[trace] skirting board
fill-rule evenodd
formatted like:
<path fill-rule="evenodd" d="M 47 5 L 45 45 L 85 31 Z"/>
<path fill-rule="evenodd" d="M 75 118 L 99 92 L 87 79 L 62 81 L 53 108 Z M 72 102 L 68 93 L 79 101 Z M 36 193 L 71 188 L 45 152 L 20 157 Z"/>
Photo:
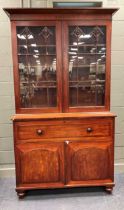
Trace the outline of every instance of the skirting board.
<path fill-rule="evenodd" d="M 0 165 L 0 178 L 7 177 L 14 177 L 15 175 L 15 168 L 13 164 L 12 165 L 10 164 L 8 165 Z M 115 163 L 115 168 L 114 166 L 115 170 L 115 173 L 124 173 L 124 163 Z"/>

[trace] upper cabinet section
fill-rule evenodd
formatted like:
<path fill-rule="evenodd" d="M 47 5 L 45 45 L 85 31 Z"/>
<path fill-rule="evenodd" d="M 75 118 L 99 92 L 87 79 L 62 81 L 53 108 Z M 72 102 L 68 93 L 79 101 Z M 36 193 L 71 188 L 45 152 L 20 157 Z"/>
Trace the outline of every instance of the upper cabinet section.
<path fill-rule="evenodd" d="M 70 107 L 87 106 L 104 106 L 105 104 L 105 82 L 106 60 L 106 27 L 104 26 L 69 26 L 68 31 L 69 29 L 68 41 L 69 45 L 68 46 L 68 54 L 69 64 L 68 68 L 69 74 L 69 105 Z"/>
<path fill-rule="evenodd" d="M 50 107 L 57 107 L 57 90 L 56 67 L 56 31 L 55 26 L 17 26 L 17 39 L 18 61 L 18 69 L 20 81 L 20 102 L 22 108 L 29 108 Z"/>
<path fill-rule="evenodd" d="M 64 62 L 63 60 L 64 66 L 64 74 L 66 83 L 64 91 L 67 95 L 66 94 L 66 99 L 64 102 L 65 110 L 70 112 L 81 111 L 90 111 L 109 110 L 110 94 L 110 69 L 111 67 L 110 62 L 111 56 L 110 58 L 111 50 L 111 23 L 107 21 L 97 21 L 99 20 L 93 21 L 79 21 L 64 21 L 63 25 L 64 31 Z"/>
<path fill-rule="evenodd" d="M 17 112 L 29 113 L 38 112 L 59 112 L 63 109 L 61 107 L 62 105 L 62 79 L 61 81 L 62 75 L 62 70 L 61 47 L 61 23 L 54 21 L 45 22 L 40 21 L 30 22 L 25 21 L 14 23 L 12 27 L 15 35 L 13 35 L 14 70 L 16 103 Z"/>
<path fill-rule="evenodd" d="M 111 58 L 111 15 L 118 9 L 89 8 L 82 9 L 78 8 L 76 9 L 5 9 L 6 13 L 10 16 L 12 28 L 13 63 L 14 71 L 15 97 L 17 113 L 36 113 L 59 112 L 102 111 L 109 110 L 110 106 L 110 80 Z"/>

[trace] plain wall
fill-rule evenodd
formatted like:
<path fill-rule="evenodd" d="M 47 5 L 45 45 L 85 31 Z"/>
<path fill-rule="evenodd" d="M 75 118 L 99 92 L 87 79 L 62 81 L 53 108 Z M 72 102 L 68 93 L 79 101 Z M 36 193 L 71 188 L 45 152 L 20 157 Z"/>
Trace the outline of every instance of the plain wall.
<path fill-rule="evenodd" d="M 14 174 L 14 162 L 13 141 L 13 137 L 12 122 L 10 121 L 11 115 L 15 113 L 14 91 L 13 78 L 12 60 L 11 45 L 11 37 L 10 24 L 9 19 L 2 9 L 4 7 L 21 7 L 21 0 L 0 0 L 0 176 L 9 176 Z M 112 70 L 111 77 L 111 111 L 117 114 L 116 123 L 115 146 L 115 166 L 116 172 L 124 172 L 124 87 L 124 27 L 124 0 L 103 0 L 103 6 L 112 7 L 119 7 L 120 9 L 113 17 L 112 42 L 112 67 L 111 72 Z M 52 0 L 32 0 L 32 7 L 48 7 L 52 6 Z M 28 0 L 24 0 L 24 6 L 27 7 L 29 2 Z"/>

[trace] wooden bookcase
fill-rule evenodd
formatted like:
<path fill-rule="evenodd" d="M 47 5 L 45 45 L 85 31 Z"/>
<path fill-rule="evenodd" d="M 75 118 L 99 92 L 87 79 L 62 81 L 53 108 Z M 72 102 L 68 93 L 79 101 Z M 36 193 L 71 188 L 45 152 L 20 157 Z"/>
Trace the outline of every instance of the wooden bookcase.
<path fill-rule="evenodd" d="M 26 190 L 35 189 L 68 187 L 99 186 L 104 186 L 107 191 L 111 192 L 114 185 L 114 123 L 115 115 L 110 112 L 110 86 L 111 52 L 111 33 L 112 15 L 118 10 L 115 8 L 82 8 L 58 9 L 54 8 L 28 9 L 6 8 L 5 11 L 11 19 L 13 63 L 15 95 L 16 113 L 13 117 L 15 158 L 16 168 L 16 190 L 20 198 L 25 195 Z"/>

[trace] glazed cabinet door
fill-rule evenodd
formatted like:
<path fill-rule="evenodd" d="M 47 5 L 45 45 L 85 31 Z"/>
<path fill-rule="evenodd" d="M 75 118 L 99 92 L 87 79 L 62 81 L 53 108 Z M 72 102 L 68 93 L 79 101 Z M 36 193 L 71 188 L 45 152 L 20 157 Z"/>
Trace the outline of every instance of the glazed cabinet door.
<path fill-rule="evenodd" d="M 67 21 L 63 23 L 63 31 L 64 49 L 63 53 L 64 53 L 63 59 L 64 71 L 64 95 L 67 97 L 64 97 L 64 108 L 65 112 L 86 111 L 109 110 L 109 92 L 110 86 L 109 82 L 110 78 L 109 79 L 110 73 L 110 43 L 111 27 L 109 22 L 105 21 L 100 21 Z"/>
<path fill-rule="evenodd" d="M 64 175 L 64 152 L 63 145 L 64 144 L 60 143 L 42 142 L 44 143 L 25 143 L 17 145 L 15 150 L 16 154 L 16 158 L 17 178 L 17 184 L 29 184 L 27 185 L 34 184 L 38 184 L 38 183 L 43 186 L 52 186 L 53 184 L 58 186 L 62 186 L 63 185 Z"/>
<path fill-rule="evenodd" d="M 67 171 L 66 178 L 66 184 L 69 185 L 78 185 L 82 184 L 82 185 L 86 183 L 88 186 L 88 183 L 95 184 L 95 182 L 100 183 L 104 182 L 105 180 L 109 180 L 108 182 L 113 179 L 112 178 L 113 168 L 112 169 L 113 161 L 112 144 L 109 142 L 104 143 L 94 142 L 96 143 L 88 142 L 89 143 L 81 142 L 73 142 L 67 141 L 66 146 L 66 173 Z"/>
<path fill-rule="evenodd" d="M 31 21 L 26 22 L 21 21 L 21 22 L 12 22 L 13 38 L 13 49 L 14 67 L 14 71 L 16 103 L 16 108 L 18 113 L 25 113 L 46 112 L 57 112 L 61 111 L 61 99 L 62 101 L 61 92 L 62 92 L 61 75 L 62 70 L 61 67 L 62 66 L 61 59 L 61 26 L 59 22 L 55 21 L 35 21 L 31 22 Z"/>

